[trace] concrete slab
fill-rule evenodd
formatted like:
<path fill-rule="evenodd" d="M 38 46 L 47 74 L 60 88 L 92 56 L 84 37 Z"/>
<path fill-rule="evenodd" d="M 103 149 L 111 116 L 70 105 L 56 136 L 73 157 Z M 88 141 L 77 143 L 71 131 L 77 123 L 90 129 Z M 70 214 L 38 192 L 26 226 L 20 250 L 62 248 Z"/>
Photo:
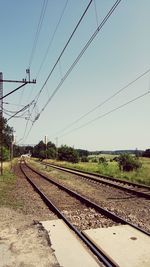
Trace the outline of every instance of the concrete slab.
<path fill-rule="evenodd" d="M 100 266 L 98 262 L 96 262 L 96 261 L 90 252 L 84 247 L 82 243 L 77 237 L 66 225 L 62 220 L 53 220 L 51 221 L 43 221 L 41 222 L 43 226 L 47 231 L 49 235 L 52 246 L 52 249 L 54 249 L 54 252 L 57 259 L 60 265 L 60 266 L 67 267 L 96 267 Z"/>
<path fill-rule="evenodd" d="M 121 225 L 117 226 L 113 226 L 108 228 L 104 228 L 92 229 L 84 231 L 84 232 L 88 238 L 96 244 L 98 248 L 99 248 L 112 259 L 118 265 L 122 267 L 150 267 L 150 237 L 132 227 L 128 225 Z"/>

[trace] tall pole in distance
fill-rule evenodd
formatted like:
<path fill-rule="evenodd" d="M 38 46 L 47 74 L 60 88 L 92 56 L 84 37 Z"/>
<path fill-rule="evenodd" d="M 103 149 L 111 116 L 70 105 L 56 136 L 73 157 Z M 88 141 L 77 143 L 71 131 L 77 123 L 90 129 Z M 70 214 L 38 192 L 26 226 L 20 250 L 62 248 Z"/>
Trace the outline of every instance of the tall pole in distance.
<path fill-rule="evenodd" d="M 12 168 L 13 164 L 12 166 L 13 157 L 14 151 L 13 153 L 15 141 L 15 136 L 13 132 L 11 143 L 10 150 L 10 156 L 11 166 L 11 171 L 12 169 Z"/>
<path fill-rule="evenodd" d="M 0 170 L 0 174 L 3 175 L 3 98 L 2 100 L 3 96 L 3 81 L 2 83 L 3 78 L 3 74 L 4 73 L 0 72 L 0 81 L 1 79 L 0 84 L 0 167 L 1 165 Z"/>
<path fill-rule="evenodd" d="M 45 147 L 45 155 L 47 161 L 47 137 L 46 135 L 44 139 Z"/>
<path fill-rule="evenodd" d="M 56 137 L 56 160 L 58 160 L 58 137 Z"/>

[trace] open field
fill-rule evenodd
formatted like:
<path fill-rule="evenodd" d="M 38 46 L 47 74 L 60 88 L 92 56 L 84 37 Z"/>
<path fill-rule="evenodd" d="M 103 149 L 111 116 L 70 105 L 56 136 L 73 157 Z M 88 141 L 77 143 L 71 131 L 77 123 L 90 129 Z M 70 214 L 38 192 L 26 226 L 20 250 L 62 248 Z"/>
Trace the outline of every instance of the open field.
<path fill-rule="evenodd" d="M 119 169 L 117 162 L 113 161 L 110 161 L 110 155 L 107 156 L 109 156 L 107 164 L 101 164 L 90 162 L 83 163 L 85 162 L 75 163 L 74 164 L 67 162 L 58 161 L 50 160 L 46 160 L 52 163 L 60 165 L 65 167 L 69 167 L 77 169 L 91 172 L 95 172 L 97 173 L 115 177 L 123 179 L 126 179 L 131 181 L 134 182 L 144 183 L 145 184 L 150 185 L 150 158 L 142 158 L 142 157 L 139 159 L 142 164 L 142 167 L 136 171 L 124 172 Z M 112 156 L 115 157 L 115 155 Z"/>

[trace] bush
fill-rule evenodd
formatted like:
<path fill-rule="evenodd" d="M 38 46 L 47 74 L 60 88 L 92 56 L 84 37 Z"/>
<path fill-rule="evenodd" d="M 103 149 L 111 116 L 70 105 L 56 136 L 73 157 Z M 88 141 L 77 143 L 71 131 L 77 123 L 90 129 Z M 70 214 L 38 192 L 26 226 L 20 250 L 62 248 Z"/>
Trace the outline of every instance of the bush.
<path fill-rule="evenodd" d="M 81 162 L 88 162 L 89 160 L 87 156 L 82 156 L 81 158 Z"/>
<path fill-rule="evenodd" d="M 93 163 L 97 163 L 97 161 L 98 163 L 97 158 L 92 158 L 91 161 Z"/>
<path fill-rule="evenodd" d="M 71 162 L 73 163 L 77 163 L 79 160 L 79 156 L 77 152 L 74 148 L 66 146 L 65 144 L 63 147 L 62 145 L 59 149 L 58 147 L 58 160 Z"/>
<path fill-rule="evenodd" d="M 5 161 L 9 160 L 9 150 L 5 147 L 3 147 L 2 150 L 2 154 L 3 158 L 2 156 L 3 161 Z M 0 161 L 1 159 L 1 150 L 0 152 Z"/>
<path fill-rule="evenodd" d="M 150 159 L 150 149 L 146 149 L 143 153 L 142 156 L 145 157 L 149 157 Z"/>
<path fill-rule="evenodd" d="M 123 154 L 122 154 L 119 156 L 117 161 L 118 161 L 119 166 L 120 170 L 127 171 L 131 171 L 136 170 L 141 167 L 141 162 L 139 162 L 139 160 L 135 157 L 134 157 L 129 154 L 125 153 Z"/>
<path fill-rule="evenodd" d="M 105 157 L 99 157 L 99 164 L 103 163 L 102 164 L 108 163 L 107 162 L 107 161 Z"/>

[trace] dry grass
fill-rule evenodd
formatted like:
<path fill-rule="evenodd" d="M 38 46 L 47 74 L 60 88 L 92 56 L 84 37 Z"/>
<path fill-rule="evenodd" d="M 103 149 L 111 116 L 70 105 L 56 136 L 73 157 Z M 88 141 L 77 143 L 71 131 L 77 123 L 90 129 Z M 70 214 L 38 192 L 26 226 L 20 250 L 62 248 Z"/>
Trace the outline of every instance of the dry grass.
<path fill-rule="evenodd" d="M 12 194 L 14 189 L 15 191 L 16 177 L 11 170 L 11 167 L 10 162 L 4 162 L 3 167 L 3 175 L 0 176 L 0 206 L 10 207 L 15 209 L 21 206 L 22 204 L 22 202 L 15 199 L 14 198 L 13 194 Z M 12 164 L 15 164 L 15 160 L 14 163 Z"/>
<path fill-rule="evenodd" d="M 108 160 L 107 164 L 101 164 L 89 162 L 83 163 L 85 162 L 76 163 L 74 164 L 66 162 L 57 161 L 51 160 L 47 160 L 48 162 L 60 165 L 61 166 L 68 167 L 85 171 L 94 172 L 101 174 L 128 180 L 145 184 L 150 185 L 150 158 L 142 158 L 142 156 L 139 160 L 141 161 L 142 165 L 142 167 L 136 171 L 124 172 L 119 169 L 117 162 L 113 161 Z"/>

